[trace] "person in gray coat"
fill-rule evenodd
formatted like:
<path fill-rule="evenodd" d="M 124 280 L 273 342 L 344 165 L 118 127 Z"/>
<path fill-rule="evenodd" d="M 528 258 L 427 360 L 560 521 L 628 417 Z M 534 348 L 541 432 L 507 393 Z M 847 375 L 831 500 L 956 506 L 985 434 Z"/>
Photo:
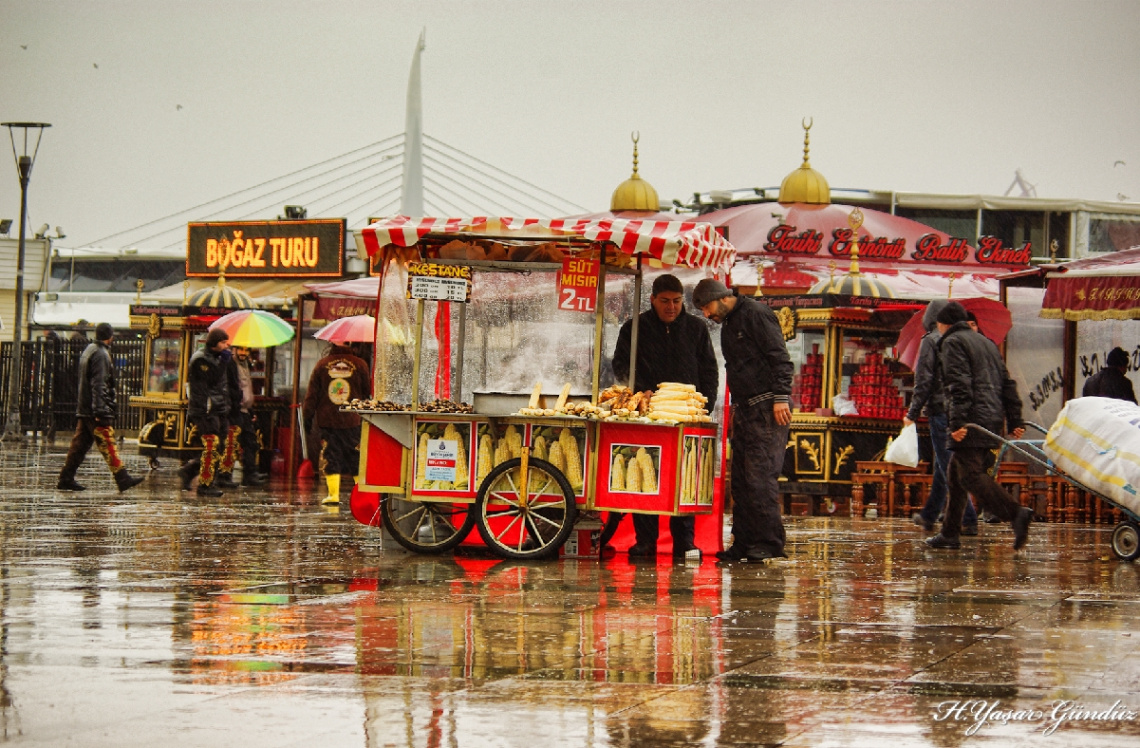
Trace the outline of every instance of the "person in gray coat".
<path fill-rule="evenodd" d="M 948 470 L 949 503 L 945 512 L 941 532 L 925 541 L 930 548 L 958 548 L 963 516 L 969 492 L 973 494 L 981 506 L 1002 520 L 1010 522 L 1014 533 L 1014 550 L 1020 550 L 1026 543 L 1033 514 L 1031 509 L 1019 506 L 988 472 L 990 450 L 999 445 L 997 440 L 967 424 L 977 425 L 994 434 L 1010 433 L 1016 440 L 1024 434 L 1020 401 L 1015 382 L 1010 378 L 1000 352 L 992 341 L 969 327 L 966 310 L 957 302 L 950 302 L 938 313 L 936 320 L 940 334 L 939 355 L 952 453 Z"/>

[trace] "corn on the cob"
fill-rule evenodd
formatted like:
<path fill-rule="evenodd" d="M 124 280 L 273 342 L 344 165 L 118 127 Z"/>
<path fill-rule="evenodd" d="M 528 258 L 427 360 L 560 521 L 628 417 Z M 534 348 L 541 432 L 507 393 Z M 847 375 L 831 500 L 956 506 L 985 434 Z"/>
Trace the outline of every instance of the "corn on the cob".
<path fill-rule="evenodd" d="M 642 474 L 639 463 L 636 459 L 631 459 L 626 470 L 626 481 L 625 490 L 629 492 L 635 492 L 640 493 L 642 490 Z"/>
<path fill-rule="evenodd" d="M 569 428 L 562 428 L 559 435 L 559 439 L 566 465 L 566 476 L 572 488 L 576 491 L 580 490 L 583 486 L 582 464 L 578 444 Z"/>
<path fill-rule="evenodd" d="M 494 466 L 493 457 L 492 440 L 490 435 L 485 433 L 481 436 L 478 450 L 476 482 L 481 485 L 483 480 Z"/>
<path fill-rule="evenodd" d="M 621 491 L 626 490 L 626 480 L 625 459 L 623 455 L 619 453 L 615 455 L 610 477 L 610 490 Z"/>
<path fill-rule="evenodd" d="M 711 504 L 712 502 L 714 475 L 713 466 L 713 451 L 711 441 L 705 445 L 702 457 L 702 480 L 700 490 L 701 495 L 700 500 L 700 504 Z"/>
<path fill-rule="evenodd" d="M 516 458 L 521 457 L 522 449 L 522 438 L 514 424 L 510 424 L 507 428 L 502 441 L 506 442 L 510 456 Z"/>
<path fill-rule="evenodd" d="M 548 462 L 562 473 L 565 473 L 566 467 L 565 457 L 563 453 L 562 447 L 560 442 L 552 442 L 549 449 Z"/>
<path fill-rule="evenodd" d="M 641 478 L 641 491 L 648 493 L 657 493 L 656 473 L 654 467 L 652 459 L 644 448 L 639 448 L 636 454 L 636 460 L 640 466 Z"/>
<path fill-rule="evenodd" d="M 494 463 L 496 467 L 511 458 L 511 451 L 508 443 L 505 438 L 500 438 L 496 444 L 494 456 Z"/>
<path fill-rule="evenodd" d="M 693 503 L 695 493 L 694 446 L 691 441 L 685 450 L 685 454 L 682 466 L 682 482 L 681 503 L 686 504 Z"/>
<path fill-rule="evenodd" d="M 427 486 L 426 473 L 428 445 L 430 440 L 430 435 L 426 432 L 421 432 L 419 439 L 416 465 L 415 486 L 418 488 L 423 488 Z"/>
<path fill-rule="evenodd" d="M 545 436 L 540 435 L 535 437 L 532 449 L 532 456 L 537 459 L 547 460 L 548 451 Z"/>
<path fill-rule="evenodd" d="M 457 489 L 465 489 L 469 487 L 468 466 L 465 446 L 463 438 L 459 431 L 454 424 L 448 424 L 444 432 L 443 439 L 455 441 L 457 445 L 456 474 L 453 487 Z"/>

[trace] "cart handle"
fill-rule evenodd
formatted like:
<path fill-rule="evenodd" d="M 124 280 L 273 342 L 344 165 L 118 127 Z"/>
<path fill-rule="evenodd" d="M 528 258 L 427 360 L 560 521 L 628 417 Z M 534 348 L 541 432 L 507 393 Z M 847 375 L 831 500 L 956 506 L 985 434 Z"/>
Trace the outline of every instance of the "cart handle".
<path fill-rule="evenodd" d="M 1014 449 L 1041 466 L 1049 473 L 1057 476 L 1079 489 L 1093 495 L 1104 498 L 1103 494 L 1060 470 L 1051 462 L 1027 450 L 1016 440 L 1008 440 L 1001 436 L 992 432 L 985 428 L 973 423 L 967 423 L 965 427 L 978 431 L 1000 442 L 1006 447 Z M 1047 434 L 1047 430 L 1036 424 L 1025 424 L 1031 425 Z"/>

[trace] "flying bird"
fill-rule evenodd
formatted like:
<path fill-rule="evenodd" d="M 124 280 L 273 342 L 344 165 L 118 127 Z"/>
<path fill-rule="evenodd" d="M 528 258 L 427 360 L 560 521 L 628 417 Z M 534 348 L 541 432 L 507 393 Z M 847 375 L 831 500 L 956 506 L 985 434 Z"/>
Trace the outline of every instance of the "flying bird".
<path fill-rule="evenodd" d="M 21 47 L 21 49 L 26 50 L 28 49 L 28 45 L 20 45 Z"/>
<path fill-rule="evenodd" d="M 179 111 L 183 109 L 183 107 L 181 104 L 177 104 L 175 109 Z"/>
<path fill-rule="evenodd" d="M 96 69 L 98 69 L 98 65 L 97 63 L 93 63 L 93 67 Z"/>
<path fill-rule="evenodd" d="M 1126 165 L 1124 161 L 1122 160 L 1118 160 L 1113 163 L 1114 168 L 1119 165 Z"/>

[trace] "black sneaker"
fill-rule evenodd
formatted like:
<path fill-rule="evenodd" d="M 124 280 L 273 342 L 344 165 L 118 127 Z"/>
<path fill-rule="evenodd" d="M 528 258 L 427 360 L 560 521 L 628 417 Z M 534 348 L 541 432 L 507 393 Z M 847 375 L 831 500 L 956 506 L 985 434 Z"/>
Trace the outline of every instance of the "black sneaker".
<path fill-rule="evenodd" d="M 1013 548 L 1018 551 L 1027 544 L 1029 528 L 1033 518 L 1033 510 L 1027 507 L 1021 507 L 1011 523 L 1014 533 L 1014 539 Z"/>
<path fill-rule="evenodd" d="M 924 542 L 928 547 L 938 549 L 960 549 L 960 541 L 956 539 L 947 538 L 940 533 L 924 540 Z"/>
<path fill-rule="evenodd" d="M 672 552 L 673 557 L 679 559 L 684 559 L 690 551 L 696 551 L 698 555 L 697 558 L 700 558 L 700 549 L 694 545 L 686 546 L 678 546 L 674 545 Z"/>
<path fill-rule="evenodd" d="M 205 485 L 200 483 L 197 488 L 197 496 L 216 497 L 220 497 L 224 495 L 224 492 L 220 489 L 211 485 Z"/>
<path fill-rule="evenodd" d="M 242 485 L 254 487 L 266 485 L 269 481 L 268 476 L 258 473 L 250 473 L 244 476 L 243 474 Z"/>
<path fill-rule="evenodd" d="M 630 547 L 628 551 L 629 558 L 652 558 L 657 556 L 657 547 L 646 544 L 637 543 Z"/>
<path fill-rule="evenodd" d="M 197 471 L 188 470 L 189 464 L 183 465 L 177 472 L 181 481 L 181 491 L 190 491 L 192 486 L 191 485 Z"/>
<path fill-rule="evenodd" d="M 219 473 L 214 482 L 215 486 L 221 489 L 235 489 L 239 487 L 239 484 L 232 479 L 232 473 Z"/>
<path fill-rule="evenodd" d="M 57 490 L 77 492 L 84 491 L 87 487 L 78 483 L 74 479 L 66 480 L 60 479 L 57 484 L 56 488 Z"/>
<path fill-rule="evenodd" d="M 979 528 L 977 524 L 971 525 L 963 525 L 960 531 L 961 536 L 979 536 Z"/>
<path fill-rule="evenodd" d="M 140 476 L 131 476 L 124 471 L 125 477 L 121 479 L 116 479 L 118 490 L 121 493 L 126 491 L 133 487 L 143 483 L 145 479 Z"/>
<path fill-rule="evenodd" d="M 921 513 L 915 512 L 912 517 L 913 522 L 927 532 L 933 531 L 934 527 L 934 523 L 926 520 L 922 517 Z"/>

